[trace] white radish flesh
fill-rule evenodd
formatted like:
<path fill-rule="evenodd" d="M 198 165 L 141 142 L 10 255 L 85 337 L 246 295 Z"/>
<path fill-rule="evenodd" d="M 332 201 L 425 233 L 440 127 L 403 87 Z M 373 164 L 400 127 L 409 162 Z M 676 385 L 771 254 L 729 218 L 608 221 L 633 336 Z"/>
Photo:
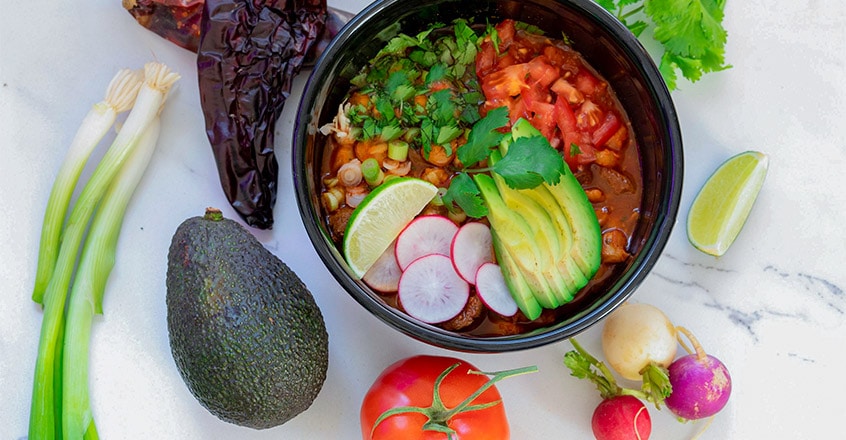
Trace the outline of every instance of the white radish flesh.
<path fill-rule="evenodd" d="M 602 334 L 603 351 L 608 364 L 622 376 L 630 380 L 640 380 L 642 370 L 651 364 L 666 367 L 674 360 L 678 346 L 675 327 L 662 311 L 651 305 L 639 303 L 628 303 L 621 306 L 606 319 Z"/>
<path fill-rule="evenodd" d="M 456 273 L 449 257 L 438 254 L 431 254 L 413 261 L 404 271 L 399 281 L 398 294 L 400 305 L 409 315 L 426 323 L 436 323 L 443 322 L 452 318 L 459 314 L 465 306 L 469 298 L 469 284 Z"/>
<path fill-rule="evenodd" d="M 390 245 L 363 276 L 362 280 L 372 288 L 377 291 L 383 293 L 392 293 L 397 292 L 400 277 L 402 272 L 397 262 L 395 254 L 395 242 Z"/>
<path fill-rule="evenodd" d="M 469 283 L 474 284 L 477 271 L 483 264 L 494 262 L 494 256 L 492 246 L 492 238 L 490 227 L 484 223 L 476 222 L 469 222 L 460 227 L 455 235 L 451 244 L 451 257 L 457 273 Z"/>
<path fill-rule="evenodd" d="M 406 226 L 397 239 L 396 251 L 397 262 L 403 271 L 415 260 L 421 257 L 432 254 L 440 254 L 449 257 L 452 240 L 458 230 L 458 226 L 446 217 L 438 215 L 426 215 L 418 217 Z"/>
<path fill-rule="evenodd" d="M 509 290 L 501 270 L 500 266 L 494 263 L 484 263 L 478 269 L 475 277 L 476 289 L 478 296 L 487 307 L 494 312 L 504 316 L 512 316 L 517 313 L 518 307 Z"/>

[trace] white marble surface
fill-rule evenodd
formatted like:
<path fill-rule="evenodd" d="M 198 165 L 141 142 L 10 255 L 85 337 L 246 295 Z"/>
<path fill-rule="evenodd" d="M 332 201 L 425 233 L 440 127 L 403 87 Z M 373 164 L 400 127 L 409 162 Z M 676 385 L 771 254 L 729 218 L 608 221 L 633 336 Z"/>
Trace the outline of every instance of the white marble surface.
<path fill-rule="evenodd" d="M 119 246 L 118 261 L 108 285 L 104 315 L 96 319 L 92 335 L 90 384 L 96 421 L 103 439 L 260 439 L 283 438 L 359 439 L 358 408 L 366 389 L 382 369 L 399 358 L 419 353 L 453 354 L 406 338 L 364 312 L 324 270 L 304 231 L 294 200 L 290 167 L 291 128 L 305 75 L 301 75 L 278 125 L 278 154 L 281 172 L 275 230 L 257 234 L 264 244 L 296 270 L 314 293 L 329 325 L 331 361 L 326 385 L 310 409 L 283 426 L 258 432 L 221 422 L 198 405 L 181 380 L 170 354 L 165 321 L 164 286 L 167 245 L 178 223 L 212 205 L 226 208 L 202 125 L 193 56 L 139 27 L 115 0 L 39 3 L 4 0 L 0 1 L 0 201 L 0 271 L 3 287 L 0 296 L 0 439 L 18 439 L 26 435 L 33 369 L 42 313 L 30 299 L 41 219 L 52 179 L 78 123 L 118 68 L 139 66 L 153 58 L 166 63 L 184 75 L 163 114 L 164 126 L 156 155 L 129 208 Z M 683 86 L 673 94 L 684 130 L 685 176 L 680 219 L 684 217 L 695 193 L 711 171 L 725 158 L 749 148 L 769 154 L 770 172 L 747 225 L 729 253 L 718 259 L 696 252 L 688 243 L 680 221 L 661 259 L 633 300 L 659 305 L 675 322 L 692 330 L 709 351 L 727 363 L 735 380 L 733 398 L 702 439 L 812 439 L 837 437 L 846 412 L 838 399 L 845 394 L 846 280 L 842 266 L 846 258 L 846 152 L 846 4 L 840 0 L 748 1 L 727 2 L 725 24 L 730 33 L 726 58 L 735 67 Z M 505 381 L 500 385 L 515 439 L 590 438 L 589 417 L 599 398 L 590 384 L 570 377 L 561 360 L 570 345 L 564 342 L 542 348 L 502 355 L 460 355 L 484 369 L 493 370 L 536 364 L 541 372 Z M 677 423 L 666 411 L 653 413 L 655 439 L 690 439 L 702 425 Z M 587 347 L 599 353 L 598 325 L 579 337 Z M 329 1 L 333 6 L 355 12 L 367 5 L 365 0 Z"/>

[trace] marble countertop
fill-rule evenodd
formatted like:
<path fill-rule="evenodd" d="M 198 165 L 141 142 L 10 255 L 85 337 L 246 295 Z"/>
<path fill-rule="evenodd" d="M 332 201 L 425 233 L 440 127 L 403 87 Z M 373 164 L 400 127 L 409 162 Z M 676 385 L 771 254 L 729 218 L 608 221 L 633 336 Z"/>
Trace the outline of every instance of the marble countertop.
<path fill-rule="evenodd" d="M 165 261 L 170 238 L 179 222 L 214 205 L 235 217 L 221 193 L 200 110 L 193 56 L 138 26 L 116 0 L 32 4 L 4 0 L 0 19 L 0 201 L 0 271 L 3 287 L 0 296 L 0 439 L 20 439 L 26 436 L 33 371 L 42 313 L 30 299 L 42 216 L 54 175 L 81 119 L 119 68 L 138 67 L 155 58 L 183 74 L 165 109 L 159 147 L 129 207 L 118 248 L 117 263 L 108 284 L 103 315 L 96 318 L 92 333 L 90 382 L 93 410 L 102 439 L 259 439 L 286 438 L 359 439 L 358 409 L 363 395 L 380 371 L 397 359 L 420 353 L 457 355 L 407 338 L 369 315 L 343 291 L 320 262 L 305 233 L 293 195 L 290 158 L 291 135 L 296 105 L 307 75 L 300 75 L 277 128 L 277 152 L 281 169 L 274 231 L 256 233 L 265 246 L 289 264 L 309 286 L 326 317 L 330 340 L 330 364 L 326 384 L 312 407 L 283 426 L 260 432 L 221 422 L 201 407 L 184 386 L 170 354 L 165 318 Z M 727 2 L 725 24 L 729 32 L 727 60 L 733 67 L 692 84 L 684 82 L 673 94 L 683 130 L 685 155 L 684 188 L 678 222 L 657 265 L 632 299 L 660 306 L 676 324 L 692 329 L 707 350 L 725 362 L 733 375 L 735 392 L 701 439 L 830 439 L 846 412 L 836 400 L 846 392 L 841 375 L 846 367 L 846 272 L 842 269 L 846 256 L 846 84 L 846 4 L 840 0 L 799 0 L 791 2 L 752 0 Z M 571 377 L 561 361 L 570 344 L 563 342 L 531 350 L 504 354 L 457 354 L 487 371 L 535 364 L 540 373 L 507 380 L 499 385 L 515 439 L 590 438 L 590 415 L 600 398 L 591 384 Z M 687 243 L 683 221 L 695 193 L 719 162 L 750 148 L 769 155 L 770 171 L 746 226 L 728 253 L 719 259 L 700 253 Z M 652 411 L 654 439 L 688 439 L 702 429 L 702 423 L 679 424 L 667 411 Z M 578 336 L 587 349 L 600 353 L 599 325 Z M 366 0 L 329 0 L 332 6 L 355 13 L 367 5 Z"/>

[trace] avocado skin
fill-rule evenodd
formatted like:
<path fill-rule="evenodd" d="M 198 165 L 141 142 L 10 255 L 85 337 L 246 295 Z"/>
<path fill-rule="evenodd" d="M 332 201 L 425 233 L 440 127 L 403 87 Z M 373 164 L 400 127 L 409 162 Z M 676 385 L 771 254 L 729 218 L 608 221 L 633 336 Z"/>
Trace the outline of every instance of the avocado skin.
<path fill-rule="evenodd" d="M 217 220 L 209 215 L 187 219 L 176 230 L 168 253 L 167 288 L 167 321 L 172 354 L 178 369 L 191 393 L 214 415 L 227 422 L 256 429 L 264 429 L 280 425 L 306 410 L 316 398 L 325 380 L 328 366 L 328 336 L 322 314 L 307 287 L 287 265 L 269 251 L 248 231 L 235 221 L 221 218 L 218 211 Z"/>

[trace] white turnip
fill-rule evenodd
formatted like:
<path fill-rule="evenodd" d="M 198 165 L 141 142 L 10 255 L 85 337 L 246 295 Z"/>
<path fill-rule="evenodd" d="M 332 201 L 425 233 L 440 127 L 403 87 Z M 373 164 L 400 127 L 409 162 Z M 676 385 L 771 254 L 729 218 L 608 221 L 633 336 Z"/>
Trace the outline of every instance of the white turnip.
<path fill-rule="evenodd" d="M 606 361 L 616 371 L 625 378 L 631 380 L 641 380 L 648 367 L 653 366 L 665 368 L 675 359 L 678 346 L 675 326 L 661 310 L 649 304 L 637 303 L 627 303 L 621 306 L 606 319 L 602 334 L 602 346 Z"/>
<path fill-rule="evenodd" d="M 688 337 L 694 345 L 695 352 L 679 358 L 672 363 L 668 369 L 669 379 L 672 386 L 672 393 L 664 400 L 668 409 L 680 418 L 694 420 L 710 417 L 721 411 L 728 401 L 731 393 L 732 383 L 728 370 L 720 360 L 705 353 L 701 346 L 692 334 L 682 327 L 678 327 L 678 331 Z"/>

